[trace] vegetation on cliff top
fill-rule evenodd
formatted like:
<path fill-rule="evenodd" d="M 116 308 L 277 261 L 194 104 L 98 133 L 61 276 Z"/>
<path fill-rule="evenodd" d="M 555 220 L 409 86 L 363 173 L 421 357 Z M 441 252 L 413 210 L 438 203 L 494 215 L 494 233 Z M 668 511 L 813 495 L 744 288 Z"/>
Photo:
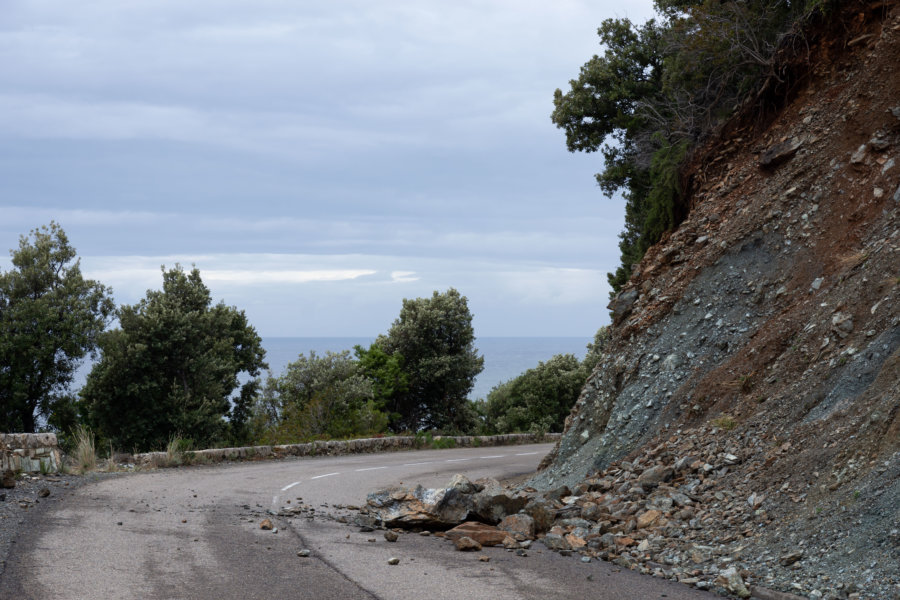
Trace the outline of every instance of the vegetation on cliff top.
<path fill-rule="evenodd" d="M 689 207 L 682 169 L 696 144 L 748 99 L 758 93 L 773 70 L 773 58 L 782 38 L 804 14 L 827 8 L 827 0 L 796 1 L 764 0 L 759 2 L 706 0 L 655 0 L 658 18 L 637 26 L 627 19 L 606 19 L 597 30 L 604 52 L 585 63 L 567 91 L 555 90 L 552 122 L 565 131 L 568 150 L 602 153 L 605 168 L 595 176 L 603 192 L 610 197 L 620 192 L 626 201 L 625 228 L 620 234 L 621 266 L 607 276 L 615 295 L 629 279 L 633 267 L 649 247 L 683 220 Z"/>

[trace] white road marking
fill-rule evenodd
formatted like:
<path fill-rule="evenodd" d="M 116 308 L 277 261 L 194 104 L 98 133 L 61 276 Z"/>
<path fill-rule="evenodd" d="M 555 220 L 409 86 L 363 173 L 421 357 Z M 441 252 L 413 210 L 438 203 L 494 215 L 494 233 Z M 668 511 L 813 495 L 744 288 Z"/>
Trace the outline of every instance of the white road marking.
<path fill-rule="evenodd" d="M 431 464 L 434 462 L 432 461 L 425 461 L 427 462 L 407 463 L 403 464 L 403 466 L 415 466 L 422 465 Z"/>
<path fill-rule="evenodd" d="M 494 455 L 490 456 L 482 456 L 478 458 L 484 459 L 488 459 L 501 458 L 507 456 L 505 455 Z"/>
<path fill-rule="evenodd" d="M 379 467 L 375 467 L 359 469 L 354 470 L 357 472 L 361 472 L 375 470 L 386 469 L 389 467 L 385 466 L 380 466 Z"/>
<path fill-rule="evenodd" d="M 448 459 L 444 461 L 446 462 L 459 462 L 472 460 L 469 458 L 463 458 L 461 459 Z"/>
<path fill-rule="evenodd" d="M 538 454 L 537 452 L 529 452 L 527 453 L 519 453 L 515 455 L 517 456 L 526 456 Z"/>
<path fill-rule="evenodd" d="M 340 474 L 339 472 L 332 472 L 334 473 L 330 473 L 312 477 L 311 476 L 311 480 L 332 476 Z"/>
<path fill-rule="evenodd" d="M 296 482 L 294 482 L 282 488 L 281 487 L 281 491 L 286 491 L 299 484 L 301 483 L 298 481 Z"/>

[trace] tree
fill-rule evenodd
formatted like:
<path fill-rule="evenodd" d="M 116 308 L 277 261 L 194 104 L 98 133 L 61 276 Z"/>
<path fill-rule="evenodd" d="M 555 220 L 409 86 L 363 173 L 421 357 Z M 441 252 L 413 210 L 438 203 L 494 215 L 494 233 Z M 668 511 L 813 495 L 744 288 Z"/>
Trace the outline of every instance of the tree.
<path fill-rule="evenodd" d="M 402 369 L 407 374 L 407 388 L 392 395 L 386 407 L 390 413 L 398 416 L 391 424 L 395 430 L 418 430 L 432 428 L 447 431 L 467 431 L 472 425 L 472 412 L 466 409 L 466 400 L 473 387 L 475 378 L 483 369 L 483 358 L 477 353 L 471 315 L 466 298 L 451 288 L 444 293 L 434 292 L 431 298 L 404 299 L 399 317 L 394 322 L 386 335 L 379 336 L 377 344 L 388 355 L 399 354 L 403 359 Z"/>
<path fill-rule="evenodd" d="M 375 401 L 375 385 L 364 373 L 359 363 L 352 358 L 349 349 L 338 353 L 327 351 L 323 357 L 311 351 L 308 357 L 302 353 L 296 361 L 289 364 L 281 376 L 268 378 L 262 394 L 257 401 L 254 423 L 261 439 L 278 442 L 294 442 L 322 435 L 336 437 L 383 432 L 387 425 L 387 419 Z"/>
<path fill-rule="evenodd" d="M 621 192 L 626 202 L 625 227 L 620 236 L 621 265 L 608 277 L 614 294 L 630 279 L 632 266 L 641 259 L 648 248 L 685 218 L 689 206 L 680 173 L 693 147 L 736 109 L 745 98 L 752 97 L 772 72 L 772 59 L 780 39 L 810 3 L 777 0 L 746 2 L 731 0 L 656 0 L 655 6 L 661 20 L 651 20 L 638 27 L 626 19 L 607 19 L 597 31 L 605 51 L 585 63 L 565 94 L 558 88 L 554 94 L 553 122 L 564 131 L 569 151 L 602 152 L 605 167 L 595 178 L 607 197 Z"/>
<path fill-rule="evenodd" d="M 11 251 L 13 269 L 0 273 L 0 431 L 34 432 L 40 418 L 50 417 L 57 402 L 68 405 L 66 393 L 74 372 L 85 355 L 93 352 L 99 335 L 105 328 L 115 308 L 109 289 L 97 282 L 83 278 L 75 251 L 61 227 L 52 221 L 49 226 L 32 230 L 29 237 L 21 236 L 18 250 Z"/>
<path fill-rule="evenodd" d="M 241 428 L 237 420 L 246 415 L 246 403 L 258 383 L 252 379 L 240 385 L 238 376 L 243 373 L 254 379 L 266 365 L 260 338 L 242 311 L 221 303 L 213 306 L 209 290 L 202 282 L 199 270 L 194 267 L 189 274 L 177 265 L 172 269 L 163 271 L 163 290 L 149 290 L 145 298 L 135 305 L 121 307 L 119 314 L 120 328 L 104 333 L 100 338 L 101 358 L 89 375 L 82 393 L 89 421 L 115 445 L 121 448 L 144 450 L 163 447 L 175 434 L 188 437 L 198 444 L 210 444 L 225 439 L 228 432 L 226 417 L 232 416 L 233 427 Z M 235 411 L 231 412 L 231 395 L 240 386 L 241 391 Z"/>
<path fill-rule="evenodd" d="M 561 432 L 566 417 L 575 403 L 590 372 L 586 362 L 580 362 L 572 353 L 555 356 L 509 381 L 494 387 L 488 395 L 483 409 L 488 431 L 500 433 L 523 432 Z"/>

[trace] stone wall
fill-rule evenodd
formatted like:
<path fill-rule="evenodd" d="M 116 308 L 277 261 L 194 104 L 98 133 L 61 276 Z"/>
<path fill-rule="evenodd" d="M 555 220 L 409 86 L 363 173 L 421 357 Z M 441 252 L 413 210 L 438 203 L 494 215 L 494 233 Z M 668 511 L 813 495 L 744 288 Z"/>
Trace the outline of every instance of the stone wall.
<path fill-rule="evenodd" d="M 61 462 L 61 456 L 56 435 L 52 433 L 29 434 L 25 433 L 7 433 L 0 435 L 0 471 L 9 470 L 27 472 L 58 472 Z"/>
<path fill-rule="evenodd" d="M 397 436 L 339 441 L 321 441 L 299 444 L 243 447 L 199 450 L 187 453 L 191 462 L 201 463 L 295 456 L 333 455 L 395 451 L 429 447 L 424 439 L 413 436 Z M 483 447 L 558 441 L 560 434 L 512 434 L 488 436 L 435 436 L 432 441 L 439 447 Z M 134 460 L 136 464 L 157 465 L 171 464 L 171 457 L 165 452 L 152 452 L 134 455 Z"/>

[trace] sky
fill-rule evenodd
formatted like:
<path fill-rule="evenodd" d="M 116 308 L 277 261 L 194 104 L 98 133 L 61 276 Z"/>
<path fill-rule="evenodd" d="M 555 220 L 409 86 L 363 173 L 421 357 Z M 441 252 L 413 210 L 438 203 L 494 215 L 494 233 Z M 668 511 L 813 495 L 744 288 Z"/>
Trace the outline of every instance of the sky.
<path fill-rule="evenodd" d="M 17 247 L 20 236 L 53 220 L 62 226 L 80 257 L 84 274 L 111 287 L 118 304 L 133 304 L 162 283 L 160 267 L 196 265 L 216 300 L 242 309 L 262 336 L 373 336 L 388 330 L 403 301 L 454 287 L 468 298 L 476 336 L 590 336 L 608 321 L 606 274 L 619 264 L 618 235 L 623 223 L 623 201 L 604 197 L 592 176 L 602 168 L 600 155 L 567 153 L 564 135 L 550 120 L 553 90 L 563 87 L 600 48 L 595 31 L 604 18 L 625 17 L 639 23 L 652 16 L 651 1 L 411 0 L 190 0 L 4 0 L 0 18 L 0 270 L 11 267 L 5 250 Z"/>

